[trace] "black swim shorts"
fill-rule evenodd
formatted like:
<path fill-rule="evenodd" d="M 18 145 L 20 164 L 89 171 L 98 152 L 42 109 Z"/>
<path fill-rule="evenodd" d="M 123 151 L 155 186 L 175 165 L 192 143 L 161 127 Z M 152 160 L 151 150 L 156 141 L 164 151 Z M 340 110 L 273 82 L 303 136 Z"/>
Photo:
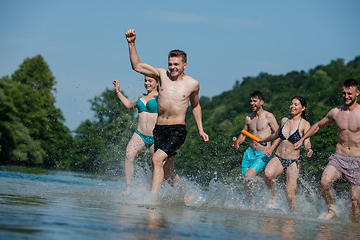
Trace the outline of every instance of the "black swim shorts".
<path fill-rule="evenodd" d="M 176 152 L 185 141 L 187 133 L 187 131 L 185 125 L 181 124 L 176 124 L 178 125 L 155 125 L 155 127 L 153 131 L 154 141 L 154 146 L 155 152 L 158 148 L 159 149 L 163 150 L 169 157 L 176 155 Z"/>

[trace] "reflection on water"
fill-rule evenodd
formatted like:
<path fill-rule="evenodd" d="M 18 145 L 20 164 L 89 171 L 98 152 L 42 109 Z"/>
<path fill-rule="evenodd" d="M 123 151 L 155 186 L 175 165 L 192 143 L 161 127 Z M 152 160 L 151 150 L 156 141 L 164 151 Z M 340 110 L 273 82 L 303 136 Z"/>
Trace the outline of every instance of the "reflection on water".
<path fill-rule="evenodd" d="M 126 188 L 122 177 L 113 177 L 64 171 L 52 171 L 34 168 L 0 166 L 0 239 L 140 239 L 258 239 L 360 239 L 360 224 L 350 223 L 347 217 L 349 209 L 348 196 L 336 199 L 342 210 L 340 218 L 326 222 L 316 218 L 324 209 L 321 197 L 316 195 L 315 186 L 306 185 L 307 191 L 298 190 L 299 214 L 289 214 L 285 197 L 280 200 L 280 208 L 276 210 L 270 210 L 266 209 L 267 198 L 269 194 L 261 183 L 256 191 L 256 206 L 252 208 L 247 206 L 245 196 L 241 185 L 228 185 L 214 181 L 210 183 L 208 191 L 203 191 L 204 187 L 185 179 L 183 183 L 189 193 L 193 198 L 192 202 L 184 202 L 182 195 L 177 190 L 168 186 L 161 190 L 157 200 L 153 201 L 144 200 L 149 190 L 151 174 L 142 171 L 134 181 L 135 185 L 133 193 L 129 196 L 123 196 L 119 194 Z"/>

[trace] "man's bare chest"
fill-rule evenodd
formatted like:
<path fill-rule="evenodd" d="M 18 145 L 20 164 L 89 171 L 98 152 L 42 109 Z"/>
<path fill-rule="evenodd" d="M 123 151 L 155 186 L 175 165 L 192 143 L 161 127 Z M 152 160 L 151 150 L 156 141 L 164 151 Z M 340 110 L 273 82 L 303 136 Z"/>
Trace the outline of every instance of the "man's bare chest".
<path fill-rule="evenodd" d="M 260 117 L 261 118 L 256 118 L 252 119 L 249 123 L 249 127 L 252 132 L 260 132 L 268 129 L 269 127 L 269 126 L 268 122 L 264 119 Z"/>
<path fill-rule="evenodd" d="M 351 112 L 345 111 L 345 112 L 338 113 L 335 119 L 335 121 L 339 130 L 348 130 L 352 132 L 359 132 L 360 134 L 360 112 Z"/>

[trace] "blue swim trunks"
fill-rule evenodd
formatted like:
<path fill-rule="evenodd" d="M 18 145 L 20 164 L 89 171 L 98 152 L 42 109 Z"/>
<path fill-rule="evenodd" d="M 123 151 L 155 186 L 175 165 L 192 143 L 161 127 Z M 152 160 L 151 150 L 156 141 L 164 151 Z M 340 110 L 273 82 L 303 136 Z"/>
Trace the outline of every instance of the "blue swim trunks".
<path fill-rule="evenodd" d="M 245 152 L 243 156 L 242 165 L 241 175 L 243 176 L 250 167 L 254 169 L 255 170 L 257 174 L 264 169 L 271 158 L 264 155 L 263 154 L 264 151 L 260 151 L 254 150 L 249 147 Z"/>
<path fill-rule="evenodd" d="M 139 130 L 135 130 L 135 133 L 139 135 L 145 144 L 145 147 L 149 147 L 154 144 L 154 140 L 153 136 L 151 136 L 145 135 L 139 132 L 137 131 Z"/>

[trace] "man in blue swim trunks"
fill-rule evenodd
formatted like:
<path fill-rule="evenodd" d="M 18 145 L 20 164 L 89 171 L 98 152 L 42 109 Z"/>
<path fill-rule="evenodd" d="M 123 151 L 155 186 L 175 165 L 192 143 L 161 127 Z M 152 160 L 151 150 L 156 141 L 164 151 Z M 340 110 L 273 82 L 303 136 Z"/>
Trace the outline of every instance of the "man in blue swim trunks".
<path fill-rule="evenodd" d="M 269 141 L 265 147 L 253 140 L 251 140 L 250 147 L 244 152 L 242 163 L 242 171 L 241 175 L 244 177 L 244 187 L 250 204 L 254 205 L 254 198 L 251 192 L 251 187 L 254 177 L 264 169 L 269 161 L 273 151 L 281 140 L 277 139 L 272 145 Z M 274 132 L 278 130 L 278 124 L 273 114 L 263 109 L 264 99 L 263 93 L 259 91 L 256 91 L 250 94 L 250 105 L 253 111 L 254 112 L 245 118 L 244 130 L 248 131 L 260 139 L 270 135 Z M 242 144 L 245 140 L 246 136 L 241 133 L 236 142 L 232 146 L 235 151 L 238 150 L 240 144 Z"/>
<path fill-rule="evenodd" d="M 152 158 L 153 166 L 153 173 L 151 185 L 151 193 L 158 192 L 165 179 L 172 185 L 176 182 L 180 182 L 180 177 L 174 173 L 173 166 L 173 159 L 178 148 L 184 143 L 187 132 L 185 126 L 185 115 L 190 101 L 193 115 L 201 138 L 204 143 L 209 141 L 208 135 L 204 132 L 202 124 L 201 107 L 199 103 L 199 82 L 191 77 L 183 73 L 187 65 L 186 60 L 186 53 L 179 50 L 174 50 L 169 53 L 168 58 L 168 70 L 160 68 L 155 68 L 147 64 L 141 62 L 136 50 L 135 43 L 136 35 L 134 29 L 130 29 L 125 33 L 128 43 L 130 59 L 133 70 L 145 75 L 159 80 L 159 84 L 160 88 L 158 98 L 158 116 L 156 125 L 154 129 L 155 152 Z"/>

